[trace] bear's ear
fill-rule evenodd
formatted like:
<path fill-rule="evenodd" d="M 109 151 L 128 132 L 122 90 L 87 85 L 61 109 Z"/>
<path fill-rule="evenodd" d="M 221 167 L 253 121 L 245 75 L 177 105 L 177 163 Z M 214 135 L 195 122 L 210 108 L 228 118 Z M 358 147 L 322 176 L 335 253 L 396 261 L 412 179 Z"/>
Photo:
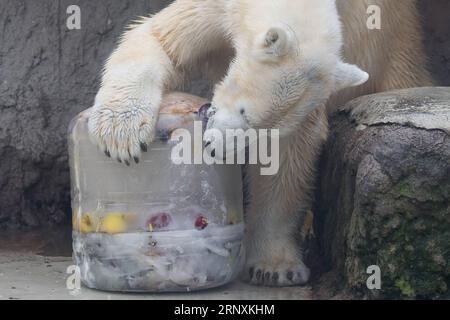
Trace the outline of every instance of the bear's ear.
<path fill-rule="evenodd" d="M 284 29 L 277 27 L 273 27 L 265 33 L 264 38 L 262 42 L 262 46 L 266 57 L 278 57 L 285 56 L 289 51 L 291 46 L 288 34 Z"/>
<path fill-rule="evenodd" d="M 339 62 L 336 68 L 335 75 L 336 85 L 335 90 L 336 92 L 346 88 L 358 86 L 364 84 L 369 78 L 369 74 L 361 69 L 355 65 L 350 64 L 342 62 Z"/>

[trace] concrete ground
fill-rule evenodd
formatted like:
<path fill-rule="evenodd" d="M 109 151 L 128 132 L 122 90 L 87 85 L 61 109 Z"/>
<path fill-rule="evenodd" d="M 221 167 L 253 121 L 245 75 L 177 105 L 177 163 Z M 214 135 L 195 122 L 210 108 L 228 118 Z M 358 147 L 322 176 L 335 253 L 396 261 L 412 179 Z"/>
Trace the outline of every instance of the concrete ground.
<path fill-rule="evenodd" d="M 267 288 L 251 286 L 239 281 L 220 288 L 200 292 L 176 294 L 128 294 L 103 292 L 83 287 L 78 291 L 69 290 L 66 284 L 68 277 L 67 268 L 73 264 L 70 255 L 70 234 L 59 231 L 49 231 L 48 233 L 4 234 L 0 237 L 0 300 L 29 299 L 42 299 L 51 300 L 55 299 L 72 300 L 104 300 L 113 299 L 122 300 L 126 299 L 151 300 L 169 299 L 173 300 L 182 299 L 190 299 L 194 300 L 201 299 L 236 299 L 240 300 L 259 299 L 263 300 L 294 299 L 312 299 L 312 290 L 306 287 L 278 288 Z"/>

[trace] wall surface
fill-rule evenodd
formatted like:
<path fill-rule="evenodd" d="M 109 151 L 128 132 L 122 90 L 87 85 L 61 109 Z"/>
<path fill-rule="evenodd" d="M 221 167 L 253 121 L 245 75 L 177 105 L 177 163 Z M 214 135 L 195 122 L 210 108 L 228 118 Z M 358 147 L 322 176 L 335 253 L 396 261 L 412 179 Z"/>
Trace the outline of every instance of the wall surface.
<path fill-rule="evenodd" d="M 46 226 L 70 222 L 70 199 L 68 162 L 66 148 L 66 133 L 69 122 L 78 112 L 91 106 L 99 83 L 99 76 L 103 62 L 114 47 L 117 39 L 127 23 L 138 16 L 158 11 L 171 1 L 155 0 L 0 0 L 0 227 L 6 228 Z M 450 13 L 449 0 L 423 0 L 421 8 L 427 33 L 426 45 L 430 54 L 431 66 L 440 84 L 450 85 L 450 41 L 448 18 Z M 80 5 L 82 12 L 82 29 L 69 31 L 66 27 L 67 7 L 72 4 Z M 194 86 L 194 92 L 202 92 L 201 86 Z"/>
<path fill-rule="evenodd" d="M 423 28 L 426 36 L 425 40 L 425 44 L 430 60 L 430 68 L 434 75 L 439 85 L 450 86 L 450 0 L 420 0 L 420 9 L 423 19 Z"/>
<path fill-rule="evenodd" d="M 117 39 L 129 21 L 146 13 L 157 12 L 166 5 L 169 1 L 97 0 L 79 0 L 75 1 L 61 0 L 0 0 L 0 209 L 0 226 L 7 227 L 52 225 L 70 221 L 70 198 L 66 135 L 68 124 L 77 113 L 91 106 L 99 84 L 99 76 L 103 63 L 114 47 Z M 81 30 L 68 30 L 66 26 L 67 9 L 72 3 L 81 7 Z"/>

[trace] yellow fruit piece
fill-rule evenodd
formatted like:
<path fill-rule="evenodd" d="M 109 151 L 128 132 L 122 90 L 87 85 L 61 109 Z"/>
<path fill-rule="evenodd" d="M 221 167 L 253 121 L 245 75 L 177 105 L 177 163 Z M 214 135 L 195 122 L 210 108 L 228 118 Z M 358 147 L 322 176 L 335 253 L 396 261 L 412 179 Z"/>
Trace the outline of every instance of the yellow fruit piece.
<path fill-rule="evenodd" d="M 85 213 L 81 218 L 81 220 L 79 222 L 79 231 L 82 233 L 91 233 L 96 231 L 98 223 L 98 221 L 93 215 L 89 213 Z"/>
<path fill-rule="evenodd" d="M 123 233 L 126 232 L 128 224 L 128 219 L 126 214 L 120 213 L 110 213 L 101 220 L 100 228 L 100 232 L 111 234 Z"/>
<path fill-rule="evenodd" d="M 237 224 L 240 222 L 241 222 L 241 216 L 236 209 L 232 208 L 228 210 L 227 215 L 227 223 L 232 225 Z"/>
<path fill-rule="evenodd" d="M 76 231 L 79 231 L 78 218 L 78 212 L 77 210 L 73 210 L 72 215 L 72 229 Z"/>

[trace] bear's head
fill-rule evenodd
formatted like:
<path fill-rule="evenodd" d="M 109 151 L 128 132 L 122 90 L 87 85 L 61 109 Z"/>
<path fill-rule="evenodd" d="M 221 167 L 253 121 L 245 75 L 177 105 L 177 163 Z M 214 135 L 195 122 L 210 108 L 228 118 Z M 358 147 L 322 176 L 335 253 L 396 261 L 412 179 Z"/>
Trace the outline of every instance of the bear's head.
<path fill-rule="evenodd" d="M 368 80 L 368 74 L 354 65 L 344 63 L 341 57 L 342 34 L 340 21 L 334 0 L 263 1 L 245 1 L 248 5 L 244 13 L 233 17 L 234 27 L 232 34 L 236 54 L 230 65 L 227 75 L 216 87 L 209 115 L 208 129 L 218 129 L 222 131 L 229 129 L 279 129 L 281 138 L 293 132 L 311 111 L 319 106 L 323 106 L 332 94 L 344 88 L 361 85 Z"/>

